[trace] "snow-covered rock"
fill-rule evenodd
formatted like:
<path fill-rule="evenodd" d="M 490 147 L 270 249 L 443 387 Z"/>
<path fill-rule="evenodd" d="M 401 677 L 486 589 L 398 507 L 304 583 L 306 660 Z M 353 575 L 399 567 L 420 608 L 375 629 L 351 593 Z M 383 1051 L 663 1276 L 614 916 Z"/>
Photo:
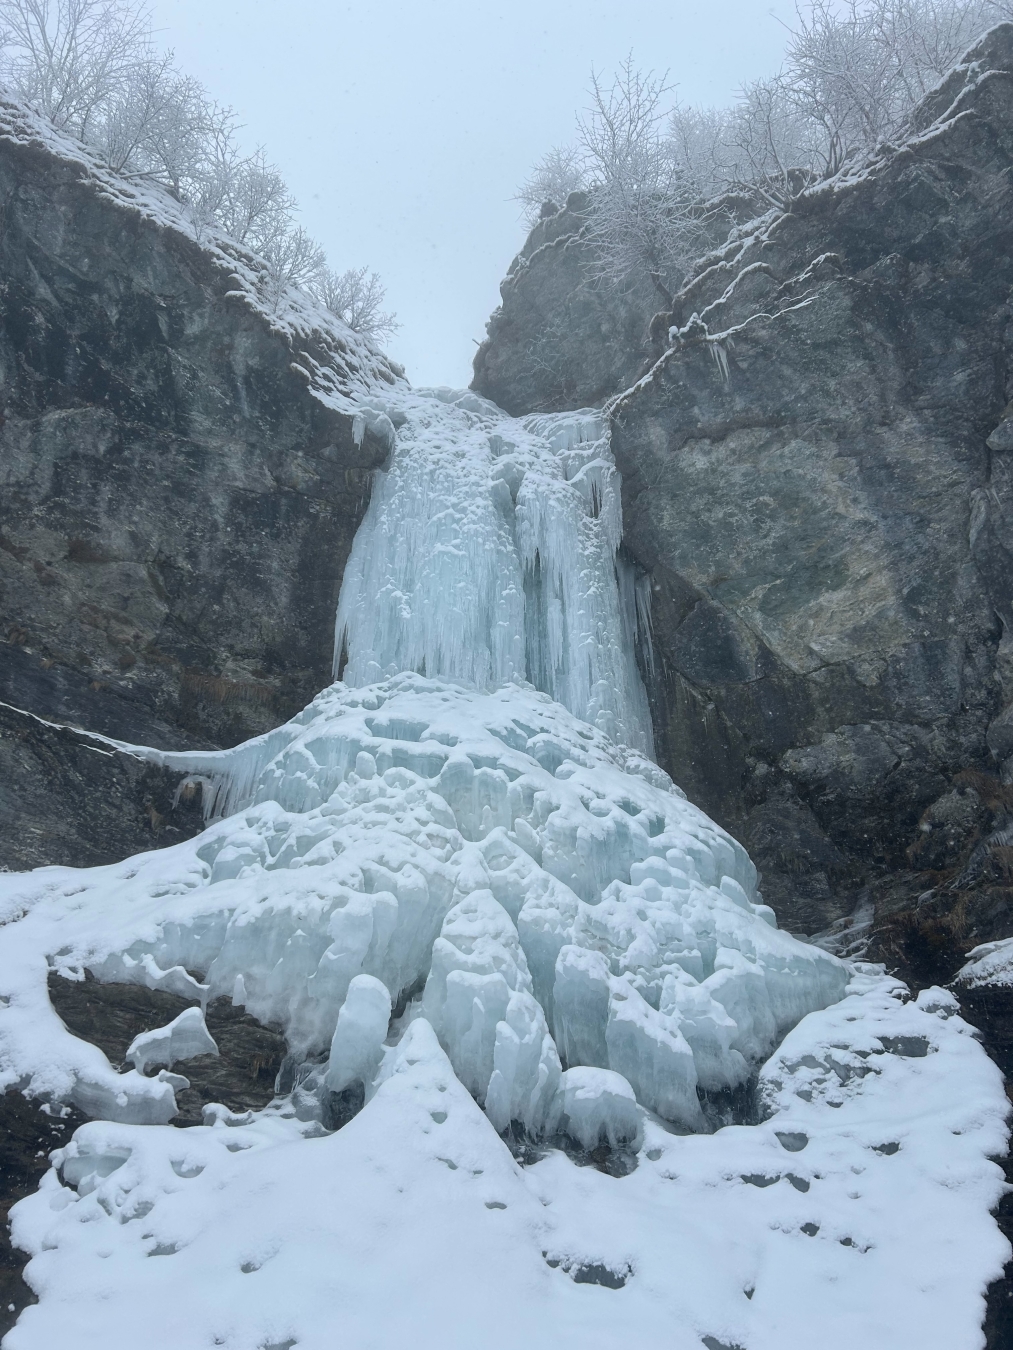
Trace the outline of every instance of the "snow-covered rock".
<path fill-rule="evenodd" d="M 196 1007 L 187 1009 L 166 1026 L 142 1033 L 134 1038 L 127 1051 L 126 1058 L 143 1074 L 150 1066 L 171 1068 L 174 1063 L 206 1054 L 218 1055 L 218 1047 L 207 1028 L 202 1009 Z"/>

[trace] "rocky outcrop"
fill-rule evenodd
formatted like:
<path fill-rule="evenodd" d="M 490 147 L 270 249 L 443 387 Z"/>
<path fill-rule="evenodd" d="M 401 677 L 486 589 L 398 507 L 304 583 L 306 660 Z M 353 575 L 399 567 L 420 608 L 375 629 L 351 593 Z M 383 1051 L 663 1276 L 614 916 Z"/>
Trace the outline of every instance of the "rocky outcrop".
<path fill-rule="evenodd" d="M 599 405 L 617 390 L 632 382 L 661 350 L 650 338 L 650 318 L 664 303 L 651 282 L 633 280 L 621 295 L 595 284 L 588 276 L 590 256 L 586 238 L 587 195 L 573 192 L 562 210 L 539 219 L 501 284 L 502 303 L 489 320 L 487 336 L 475 356 L 473 388 L 512 415 Z"/>
<path fill-rule="evenodd" d="M 201 788 L 182 774 L 139 759 L 84 733 L 55 725 L 0 703 L 0 867 L 16 872 L 46 865 L 89 866 L 113 863 L 138 852 L 175 843 L 199 833 L 205 826 Z"/>
<path fill-rule="evenodd" d="M 987 807 L 966 774 L 997 781 L 1009 772 L 1013 724 L 1013 26 L 996 28 L 916 113 L 910 140 L 801 198 L 787 214 L 772 213 L 732 232 L 726 245 L 702 261 L 676 300 L 668 347 L 643 378 L 620 392 L 629 364 L 618 364 L 612 390 L 613 449 L 622 472 L 626 547 L 652 587 L 654 662 L 648 680 L 660 760 L 698 804 L 745 840 L 764 874 L 764 892 L 788 927 L 816 932 L 870 899 L 899 950 L 922 927 L 962 916 L 945 934 L 952 974 L 966 945 L 1006 933 L 1013 920 L 1011 874 L 1000 856 L 1005 807 Z M 476 363 L 477 386 L 485 392 L 506 351 L 506 302 Z M 539 244 L 514 277 L 547 269 L 566 248 Z M 589 369 L 607 349 L 592 321 L 582 334 Z M 555 407 L 556 386 L 546 378 L 534 393 L 534 402 Z M 515 311 L 527 304 L 516 278 L 504 284 Z M 510 317 L 512 332 L 539 319 L 531 307 Z M 971 856 L 982 847 L 992 860 L 968 872 Z"/>
<path fill-rule="evenodd" d="M 260 295 L 256 260 L 213 241 L 197 242 L 178 206 L 115 178 L 16 106 L 0 104 L 0 702 L 132 742 L 174 748 L 231 744 L 287 718 L 330 681 L 333 619 L 344 563 L 368 498 L 370 474 L 388 453 L 386 443 L 353 424 L 354 391 L 379 382 L 396 383 L 401 373 L 334 320 Z M 0 728 L 5 800 L 31 792 L 32 768 Z M 91 861 L 94 854 L 54 844 L 51 857 L 29 852 L 32 861 Z M 25 865 L 18 848 L 0 863 Z M 137 846 L 128 828 L 118 853 Z"/>

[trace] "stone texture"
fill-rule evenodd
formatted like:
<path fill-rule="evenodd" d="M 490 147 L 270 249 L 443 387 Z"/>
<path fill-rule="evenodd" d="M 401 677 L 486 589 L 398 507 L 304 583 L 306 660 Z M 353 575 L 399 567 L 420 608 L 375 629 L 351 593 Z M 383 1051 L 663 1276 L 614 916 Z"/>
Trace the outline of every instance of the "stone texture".
<path fill-rule="evenodd" d="M 946 862 L 955 880 L 976 845 L 974 825 L 941 856 L 913 861 L 907 850 L 923 836 L 923 813 L 955 790 L 955 778 L 967 769 L 1001 776 L 1012 749 L 1013 445 L 1009 437 L 1013 369 L 1013 26 L 994 32 L 918 111 L 910 144 L 885 148 L 867 169 L 803 198 L 792 211 L 734 229 L 725 245 L 697 265 L 667 320 L 682 332 L 634 387 L 621 392 L 644 347 L 613 365 L 613 447 L 623 478 L 625 548 L 652 586 L 654 662 L 647 676 L 660 760 L 689 795 L 757 853 L 766 889 L 786 927 L 812 932 L 846 916 L 868 892 L 890 907 L 882 888 L 895 879 L 899 906 L 919 865 L 936 870 L 910 885 L 928 891 Z M 476 387 L 487 393 L 519 349 L 517 335 L 546 322 L 532 300 L 536 270 L 543 308 L 571 276 L 558 243 L 537 242 L 504 286 L 504 305 L 476 362 Z M 582 329 L 587 369 L 597 372 L 611 350 L 589 313 L 570 309 Z M 515 386 L 538 407 L 566 402 L 551 377 Z M 559 286 L 542 274 L 556 266 Z"/>
<path fill-rule="evenodd" d="M 345 559 L 368 497 L 370 475 L 387 450 L 369 434 L 356 446 L 350 420 L 312 395 L 291 335 L 246 303 L 217 259 L 186 235 L 116 201 L 81 165 L 16 132 L 16 109 L 0 101 L 0 701 L 122 739 L 169 748 L 230 744 L 286 719 L 330 680 L 333 617 Z M 307 336 L 310 358 L 327 360 Z"/>
<path fill-rule="evenodd" d="M 202 1123 L 202 1106 L 217 1102 L 237 1113 L 265 1107 L 274 1097 L 276 1081 L 286 1054 L 286 1041 L 280 1030 L 260 1025 L 253 1016 L 234 1006 L 229 998 L 218 998 L 206 1006 L 206 1025 L 219 1050 L 218 1056 L 203 1055 L 174 1064 L 173 1071 L 189 1079 L 190 1087 L 175 1093 L 179 1112 L 171 1123 L 179 1128 Z M 49 981 L 50 1000 L 70 1032 L 98 1046 L 114 1066 L 126 1070 L 133 1066 L 124 1060 L 128 1046 L 138 1034 L 167 1025 L 189 1006 L 198 1006 L 178 996 L 136 985 L 100 983 L 89 975 L 82 981 L 71 981 L 54 974 Z M 148 1076 L 158 1073 L 153 1066 Z"/>
<path fill-rule="evenodd" d="M 585 239 L 587 196 L 573 192 L 563 209 L 538 221 L 500 286 L 502 302 L 489 321 L 487 337 L 475 355 L 473 388 L 514 416 L 540 411 L 596 405 L 633 380 L 662 350 L 651 345 L 650 319 L 663 303 L 652 284 L 632 281 L 625 293 L 618 296 L 595 286 L 588 278 L 589 254 Z"/>
<path fill-rule="evenodd" d="M 108 864 L 134 853 L 179 842 L 200 832 L 204 826 L 200 786 L 182 787 L 184 776 L 119 753 L 81 733 L 49 725 L 28 714 L 0 705 L 0 870 L 20 871 L 43 865 L 87 866 Z"/>

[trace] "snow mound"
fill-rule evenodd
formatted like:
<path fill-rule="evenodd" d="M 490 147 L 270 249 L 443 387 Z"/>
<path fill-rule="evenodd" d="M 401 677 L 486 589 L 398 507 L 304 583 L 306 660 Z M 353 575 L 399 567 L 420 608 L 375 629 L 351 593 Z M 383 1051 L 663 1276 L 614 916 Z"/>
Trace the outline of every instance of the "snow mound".
<path fill-rule="evenodd" d="M 967 954 L 968 959 L 955 978 L 954 983 L 961 987 L 970 989 L 986 987 L 1013 987 L 1013 939 L 1004 939 L 983 944 L 976 947 Z"/>
<path fill-rule="evenodd" d="M 231 812 L 195 840 L 108 867 L 0 877 L 0 905 L 15 921 L 0 928 L 0 992 L 8 999 L 0 1023 L 0 1082 L 27 1084 L 31 1092 L 75 1101 L 112 1120 L 168 1121 L 174 1112 L 170 1086 L 135 1074 L 118 1074 L 97 1050 L 67 1033 L 49 1006 L 45 983 L 49 970 L 189 989 L 203 1000 L 234 992 L 260 1021 L 283 1025 L 294 1053 L 302 1059 L 330 1048 L 330 1066 L 313 1091 L 340 1090 L 378 1054 L 390 1008 L 422 989 L 421 1009 L 435 1028 L 460 1078 L 502 1131 L 515 1122 L 537 1136 L 553 1115 L 562 1063 L 610 1069 L 626 1078 L 643 1106 L 690 1129 L 704 1126 L 697 1090 L 737 1086 L 799 1018 L 840 998 L 848 977 L 842 962 L 779 931 L 755 894 L 756 871 L 742 847 L 652 772 L 648 781 L 625 767 L 640 760 L 536 691 L 511 685 L 486 695 L 444 681 L 406 675 L 357 690 L 334 684 L 287 725 L 231 751 L 159 756 L 206 779 Z M 177 1058 L 175 1025 L 159 1034 Z M 139 1047 L 146 1064 L 157 1050 Z"/>
<path fill-rule="evenodd" d="M 1001 1170 L 986 1158 L 1004 1144 L 1002 1077 L 939 989 L 906 1003 L 898 982 L 868 970 L 858 975 L 841 1003 L 806 1018 L 786 1039 L 762 1077 L 772 1116 L 759 1126 L 726 1128 L 713 1135 L 675 1136 L 646 1118 L 637 1170 L 618 1180 L 552 1152 L 534 1165 L 519 1167 L 462 1084 L 427 1021 L 417 1018 L 385 1056 L 373 1099 L 345 1128 L 327 1136 L 283 1102 L 245 1123 L 222 1120 L 185 1130 L 94 1122 L 80 1128 L 36 1193 L 13 1209 L 14 1240 L 33 1254 L 26 1273 L 41 1302 L 24 1311 L 4 1350 L 70 1345 L 82 1350 L 132 1343 L 139 1327 L 150 1350 L 287 1346 L 323 1350 L 339 1335 L 347 1346 L 484 1345 L 491 1350 L 576 1350 L 635 1341 L 679 1350 L 892 1347 L 898 1350 L 968 1350 L 979 1345 L 984 1283 L 999 1274 L 1009 1249 L 988 1212 L 1004 1191 Z M 591 1127 L 591 1104 L 617 1123 L 624 1092 L 601 1071 L 570 1070 L 569 1106 Z"/>

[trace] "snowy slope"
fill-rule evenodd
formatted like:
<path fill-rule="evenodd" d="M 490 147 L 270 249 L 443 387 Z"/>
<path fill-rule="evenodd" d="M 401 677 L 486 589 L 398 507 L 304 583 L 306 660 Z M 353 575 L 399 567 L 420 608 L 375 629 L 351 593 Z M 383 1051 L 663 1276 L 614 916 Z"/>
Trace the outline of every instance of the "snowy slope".
<path fill-rule="evenodd" d="M 777 929 L 745 850 L 698 810 L 648 757 L 650 730 L 633 652 L 637 592 L 618 571 L 618 485 L 605 431 L 593 413 L 513 421 L 474 395 L 372 388 L 357 404 L 357 429 L 386 437 L 392 453 L 353 551 L 338 609 L 336 655 L 345 675 L 288 724 L 231 751 L 177 754 L 126 747 L 202 780 L 211 823 L 199 838 L 108 867 L 0 876 L 0 1082 L 54 1103 L 73 1102 L 94 1117 L 58 1155 L 40 1191 L 14 1208 L 15 1240 L 33 1255 L 26 1276 L 40 1297 L 4 1341 L 5 1350 L 128 1345 L 274 1350 L 321 1346 L 606 1346 L 626 1337 L 677 1347 L 874 1346 L 948 1350 L 979 1346 L 984 1290 L 1009 1253 L 989 1211 L 1001 1195 L 1006 1103 L 1001 1077 L 942 990 L 911 999 L 881 969 L 848 964 Z M 240 1116 L 209 1106 L 202 1127 L 171 1127 L 187 1056 L 209 1045 L 196 1013 L 138 1038 L 125 1073 L 64 1027 L 48 1002 L 50 970 L 171 990 L 203 1003 L 222 994 L 287 1032 L 294 1085 L 264 1111 Z M 610 1146 L 617 1176 L 578 1165 L 597 1144 Z M 723 1125 L 752 1096 L 763 1123 Z M 332 1128 L 356 1093 L 363 1109 L 339 1130 Z"/>
<path fill-rule="evenodd" d="M 84 1126 L 58 1162 L 38 1194 L 15 1208 L 15 1239 L 37 1253 L 28 1276 L 41 1297 L 5 1340 L 5 1350 L 71 1345 L 87 1350 L 143 1344 L 153 1350 L 196 1350 L 207 1346 L 383 1349 L 391 1346 L 575 1348 L 637 1342 L 690 1350 L 706 1347 L 951 1350 L 980 1345 L 983 1281 L 1000 1274 L 1007 1247 L 987 1213 L 1003 1189 L 999 1169 L 984 1159 L 1004 1143 L 999 1076 L 941 993 L 904 1004 L 894 981 L 860 974 L 844 1002 L 801 1023 L 763 1074 L 774 1116 L 764 1124 L 678 1138 L 648 1120 L 637 1171 L 617 1180 L 553 1152 L 532 1166 L 518 1166 L 457 1078 L 426 1021 L 417 1020 L 387 1057 L 374 1100 L 349 1125 L 329 1137 L 284 1106 L 259 1117 L 186 1130 L 96 1123 Z M 921 1056 L 882 1052 L 904 1036 Z M 842 1086 L 836 1066 L 854 1068 Z"/>
<path fill-rule="evenodd" d="M 157 184 L 127 177 L 107 168 L 89 147 L 0 90 L 0 139 L 27 152 L 50 154 L 73 168 L 83 182 L 111 204 L 193 241 L 221 271 L 223 282 L 230 288 L 222 294 L 246 306 L 287 341 L 293 352 L 293 367 L 307 382 L 310 391 L 326 405 L 339 411 L 353 412 L 362 398 L 377 388 L 406 388 L 403 369 L 300 289 L 289 286 L 275 302 L 266 262 L 210 225 L 197 229 L 187 208 Z"/>

